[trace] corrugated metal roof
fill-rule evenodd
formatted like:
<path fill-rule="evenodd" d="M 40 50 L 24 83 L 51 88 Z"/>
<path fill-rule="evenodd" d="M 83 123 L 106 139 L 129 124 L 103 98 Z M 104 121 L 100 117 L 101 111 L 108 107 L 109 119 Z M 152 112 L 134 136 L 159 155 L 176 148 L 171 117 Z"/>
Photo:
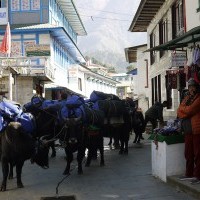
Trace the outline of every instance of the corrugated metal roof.
<path fill-rule="evenodd" d="M 87 33 L 80 17 L 73 1 L 74 0 L 56 0 L 58 4 L 63 12 L 63 13 L 68 20 L 70 24 L 74 30 L 78 35 L 86 35 Z"/>
<path fill-rule="evenodd" d="M 164 4 L 165 0 L 141 0 L 140 4 L 137 11 L 129 28 L 129 31 L 134 32 L 146 32 L 147 30 L 147 28 L 152 20 L 163 4 Z"/>

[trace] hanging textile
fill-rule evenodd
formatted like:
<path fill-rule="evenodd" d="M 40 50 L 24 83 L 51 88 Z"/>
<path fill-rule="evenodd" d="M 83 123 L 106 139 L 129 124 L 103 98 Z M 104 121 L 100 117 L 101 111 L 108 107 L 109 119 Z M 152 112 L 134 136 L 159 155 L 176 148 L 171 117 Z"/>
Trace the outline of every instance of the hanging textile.
<path fill-rule="evenodd" d="M 194 50 L 195 49 L 191 48 L 190 52 L 188 52 L 187 58 L 188 56 L 187 62 L 187 66 L 192 66 L 193 62 Z"/>
<path fill-rule="evenodd" d="M 168 70 L 166 71 L 167 75 L 165 76 L 166 86 L 167 89 L 176 89 L 180 90 L 186 87 L 186 76 L 185 69 L 183 68 L 176 70 Z"/>

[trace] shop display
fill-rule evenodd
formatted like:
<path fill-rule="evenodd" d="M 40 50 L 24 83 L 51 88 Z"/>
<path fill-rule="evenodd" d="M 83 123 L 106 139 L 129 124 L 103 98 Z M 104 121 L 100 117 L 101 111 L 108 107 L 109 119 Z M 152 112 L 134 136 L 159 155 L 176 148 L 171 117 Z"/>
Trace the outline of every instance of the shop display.
<path fill-rule="evenodd" d="M 153 132 L 149 138 L 151 140 L 153 140 L 156 146 L 157 149 L 158 147 L 158 142 L 166 142 L 166 144 L 171 145 L 169 144 L 183 143 L 184 141 L 184 136 L 181 129 L 181 121 L 177 119 L 175 120 L 169 120 L 167 121 L 167 125 L 161 128 L 157 128 L 153 130 Z"/>

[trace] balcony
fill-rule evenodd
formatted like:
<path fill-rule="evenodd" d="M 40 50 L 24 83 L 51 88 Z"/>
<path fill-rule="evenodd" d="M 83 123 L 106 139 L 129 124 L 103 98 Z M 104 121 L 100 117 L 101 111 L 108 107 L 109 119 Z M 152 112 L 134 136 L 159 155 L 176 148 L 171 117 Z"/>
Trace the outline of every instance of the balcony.
<path fill-rule="evenodd" d="M 55 76 L 55 69 L 51 63 L 49 57 L 8 57 L 10 58 L 1 57 L 0 60 L 0 68 L 5 69 L 3 70 L 8 70 L 9 68 L 13 71 L 20 76 L 23 76 L 36 77 L 41 80 L 44 81 L 51 82 L 54 80 Z M 3 72 L 2 76 L 5 75 L 6 75 L 4 71 Z"/>

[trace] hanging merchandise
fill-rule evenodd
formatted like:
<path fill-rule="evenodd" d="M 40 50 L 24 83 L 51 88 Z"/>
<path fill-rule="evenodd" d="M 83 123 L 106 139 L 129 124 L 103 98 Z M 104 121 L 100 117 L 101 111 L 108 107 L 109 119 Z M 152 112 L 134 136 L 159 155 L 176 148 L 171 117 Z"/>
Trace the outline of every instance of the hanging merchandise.
<path fill-rule="evenodd" d="M 198 83 L 200 84 L 200 70 L 195 72 L 194 73 L 194 80 Z"/>
<path fill-rule="evenodd" d="M 170 74 L 171 84 L 171 88 L 173 89 L 177 89 L 177 74 Z"/>
<path fill-rule="evenodd" d="M 171 71 L 169 71 L 167 72 L 166 81 L 166 88 L 169 89 L 177 89 L 177 74 Z"/>
<path fill-rule="evenodd" d="M 185 69 L 183 68 L 181 68 L 177 70 L 168 70 L 166 71 L 167 75 L 165 77 L 166 85 L 166 89 L 176 89 L 181 90 L 185 88 L 186 86 L 186 76 Z"/>
<path fill-rule="evenodd" d="M 200 67 L 200 50 L 198 45 L 194 50 L 193 59 L 193 64 L 196 66 Z"/>
<path fill-rule="evenodd" d="M 194 50 L 192 47 L 188 53 L 188 54 L 187 58 L 188 56 L 187 62 L 187 66 L 192 66 L 193 62 Z"/>

